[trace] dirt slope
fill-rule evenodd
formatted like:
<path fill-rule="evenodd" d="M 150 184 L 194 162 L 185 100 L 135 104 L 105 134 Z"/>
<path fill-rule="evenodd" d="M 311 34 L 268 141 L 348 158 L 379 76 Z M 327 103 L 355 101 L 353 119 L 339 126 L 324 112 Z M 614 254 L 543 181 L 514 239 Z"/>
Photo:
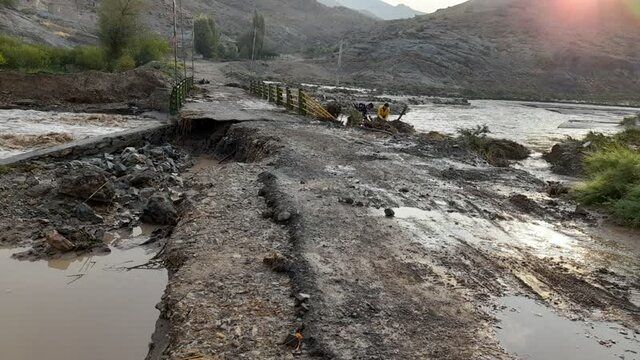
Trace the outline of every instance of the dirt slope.
<path fill-rule="evenodd" d="M 247 1 L 225 0 L 182 0 L 185 15 L 186 35 L 190 39 L 189 25 L 193 16 L 201 13 L 214 15 L 224 34 L 234 39 L 246 31 L 255 9 L 264 14 L 267 26 L 267 43 L 279 51 L 295 52 L 318 43 L 334 43 L 344 33 L 358 29 L 365 29 L 375 21 L 355 11 L 344 8 L 330 8 L 313 0 L 255 0 Z M 38 42 L 44 42 L 59 45 L 66 45 L 95 42 L 97 2 L 89 0 L 41 0 L 37 1 L 19 0 L 17 10 L 0 8 L 0 33 L 8 33 Z M 172 0 L 159 1 L 149 1 L 144 16 L 145 24 L 168 39 L 172 33 Z"/>
<path fill-rule="evenodd" d="M 372 32 L 354 34 L 344 65 L 352 79 L 375 83 L 380 87 L 438 89 L 485 97 L 518 97 L 597 100 L 638 101 L 640 36 L 640 14 L 634 13 L 633 2 L 618 0 L 596 0 L 583 2 L 551 0 L 532 1 L 520 0 L 473 0 L 466 3 L 428 15 L 408 20 L 392 22 Z"/>

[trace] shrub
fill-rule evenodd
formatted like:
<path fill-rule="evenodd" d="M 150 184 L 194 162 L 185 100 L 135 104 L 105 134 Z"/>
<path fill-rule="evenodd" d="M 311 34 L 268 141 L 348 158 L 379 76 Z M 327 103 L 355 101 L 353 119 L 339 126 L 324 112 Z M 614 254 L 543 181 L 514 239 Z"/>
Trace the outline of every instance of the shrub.
<path fill-rule="evenodd" d="M 1 6 L 8 7 L 14 7 L 16 3 L 16 0 L 0 0 L 0 8 Z"/>
<path fill-rule="evenodd" d="M 6 60 L 2 54 L 1 52 L 0 54 L 0 67 L 1 67 L 6 64 L 7 61 Z"/>
<path fill-rule="evenodd" d="M 620 122 L 620 126 L 627 128 L 635 128 L 639 126 L 640 126 L 640 115 L 634 115 L 636 116 L 631 116 L 623 118 L 624 119 Z"/>
<path fill-rule="evenodd" d="M 18 44 L 14 46 L 4 47 L 0 50 L 4 55 L 6 60 L 5 66 L 12 69 L 27 70 L 38 70 L 47 69 L 51 62 L 49 54 L 40 47 L 27 44 Z"/>
<path fill-rule="evenodd" d="M 634 227 L 640 227 L 640 183 L 631 189 L 625 196 L 613 204 L 612 209 L 613 215 L 622 222 Z"/>
<path fill-rule="evenodd" d="M 130 55 L 126 54 L 117 59 L 114 65 L 114 69 L 117 71 L 125 71 L 134 69 L 136 66 L 136 62 Z"/>
<path fill-rule="evenodd" d="M 102 70 L 106 69 L 107 65 L 106 56 L 104 51 L 102 48 L 94 46 L 85 46 L 73 49 L 73 64 L 78 68 L 84 70 Z"/>
<path fill-rule="evenodd" d="M 615 144 L 598 150 L 588 155 L 585 160 L 585 167 L 588 178 L 586 182 L 576 188 L 574 192 L 579 202 L 589 205 L 603 205 L 610 209 L 615 217 L 622 222 L 640 227 L 640 152 L 620 144 Z"/>
<path fill-rule="evenodd" d="M 153 61 L 157 61 L 163 59 L 171 50 L 167 41 L 159 37 L 151 35 L 145 35 L 135 40 L 130 52 L 137 66 L 143 65 Z"/>

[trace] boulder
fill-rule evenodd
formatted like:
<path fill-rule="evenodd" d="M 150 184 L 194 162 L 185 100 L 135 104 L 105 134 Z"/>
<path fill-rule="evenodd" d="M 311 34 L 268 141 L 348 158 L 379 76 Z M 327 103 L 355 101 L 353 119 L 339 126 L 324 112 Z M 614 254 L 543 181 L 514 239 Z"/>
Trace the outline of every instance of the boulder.
<path fill-rule="evenodd" d="M 60 251 L 66 252 L 74 250 L 75 247 L 73 243 L 55 230 L 50 230 L 52 231 L 47 232 L 45 236 L 46 242 L 53 248 Z"/>
<path fill-rule="evenodd" d="M 115 193 L 114 188 L 107 176 L 107 173 L 94 167 L 80 167 L 74 170 L 70 170 L 72 173 L 62 177 L 58 182 L 58 193 L 80 199 L 84 201 L 110 202 L 114 199 Z"/>
<path fill-rule="evenodd" d="M 176 225 L 178 221 L 178 213 L 168 195 L 163 193 L 154 193 L 149 199 L 144 207 L 141 219 L 143 222 L 161 225 Z"/>

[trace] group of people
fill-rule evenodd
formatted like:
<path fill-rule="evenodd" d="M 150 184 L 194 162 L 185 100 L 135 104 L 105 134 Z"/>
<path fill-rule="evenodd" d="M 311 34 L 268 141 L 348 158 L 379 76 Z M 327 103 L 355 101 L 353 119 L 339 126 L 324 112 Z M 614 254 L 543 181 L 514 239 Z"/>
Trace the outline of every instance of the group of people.
<path fill-rule="evenodd" d="M 367 104 L 361 103 L 357 103 L 359 104 L 354 104 L 355 108 L 361 113 L 364 119 L 373 120 L 369 116 L 369 112 L 373 112 L 374 108 L 374 104 L 372 103 Z M 378 119 L 386 121 L 389 119 L 390 113 L 390 107 L 388 103 L 386 103 L 379 107 L 377 111 L 377 115 Z"/>

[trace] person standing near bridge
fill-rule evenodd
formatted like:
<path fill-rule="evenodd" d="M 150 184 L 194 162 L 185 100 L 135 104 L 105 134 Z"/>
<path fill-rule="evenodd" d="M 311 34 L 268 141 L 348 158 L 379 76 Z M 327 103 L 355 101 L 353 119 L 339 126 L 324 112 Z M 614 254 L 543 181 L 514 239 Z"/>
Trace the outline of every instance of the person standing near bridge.
<path fill-rule="evenodd" d="M 382 120 L 387 121 L 390 115 L 390 107 L 388 103 L 385 103 L 385 104 L 379 107 L 377 114 L 378 118 Z"/>

